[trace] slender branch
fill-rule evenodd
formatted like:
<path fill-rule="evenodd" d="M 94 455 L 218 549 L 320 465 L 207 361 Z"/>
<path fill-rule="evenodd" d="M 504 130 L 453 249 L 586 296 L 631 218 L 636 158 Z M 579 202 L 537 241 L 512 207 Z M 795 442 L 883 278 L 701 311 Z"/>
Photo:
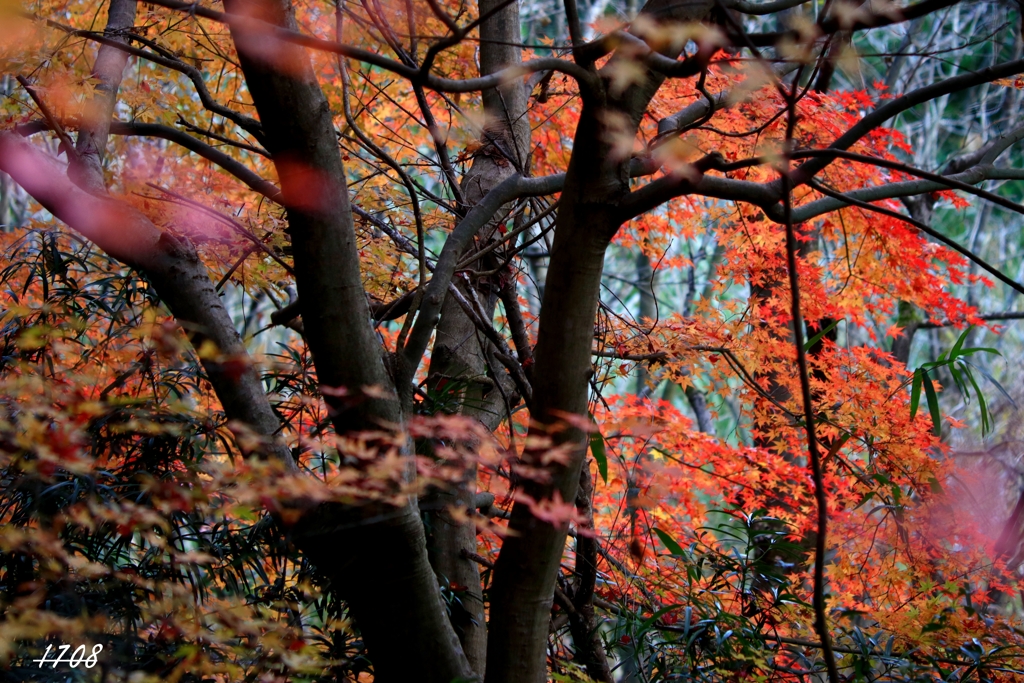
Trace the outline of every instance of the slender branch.
<path fill-rule="evenodd" d="M 390 302 L 374 301 L 370 303 L 370 310 L 375 322 L 379 322 L 396 319 L 408 312 L 415 294 L 415 290 L 403 294 Z M 288 326 L 301 315 L 302 307 L 299 298 L 275 311 L 270 316 L 270 321 L 273 325 Z"/>
<path fill-rule="evenodd" d="M 421 287 L 426 281 L 426 264 L 424 252 L 425 233 L 419 200 L 414 184 L 408 174 L 394 158 L 377 145 L 361 130 L 352 114 L 349 101 L 350 79 L 343 57 L 339 55 L 337 62 L 338 68 L 341 75 L 343 112 L 348 125 L 367 149 L 389 166 L 398 174 L 408 193 L 413 212 L 416 227 L 418 248 L 416 253 L 419 269 L 419 283 Z M 340 41 L 342 34 L 342 21 L 341 2 L 338 2 L 336 8 L 336 34 Z"/>
<path fill-rule="evenodd" d="M 632 354 L 598 350 L 593 350 L 592 355 L 596 357 L 607 358 L 634 362 L 657 361 L 667 358 L 669 354 L 663 351 L 644 354 Z"/>
<path fill-rule="evenodd" d="M 409 240 L 396 229 L 360 207 L 353 205 L 352 207 L 353 213 L 383 232 L 402 250 L 418 259 L 424 254 L 422 247 L 418 248 Z M 435 264 L 423 256 L 425 266 L 427 270 L 433 272 L 435 268 Z"/>
<path fill-rule="evenodd" d="M 416 99 L 419 106 L 438 157 L 438 161 L 447 180 L 458 211 L 465 211 L 466 201 L 458 181 L 447 146 L 447 142 L 442 135 L 431 110 L 422 86 L 414 84 L 413 88 Z"/>
<path fill-rule="evenodd" d="M 401 381 L 397 383 L 400 387 L 411 381 L 437 323 L 446 292 L 457 267 L 458 259 L 471 239 L 489 222 L 501 206 L 515 199 L 526 196 L 535 196 L 552 193 L 554 187 L 560 187 L 565 178 L 559 175 L 536 178 L 524 178 L 515 174 L 488 192 L 457 225 L 447 239 L 436 264 L 433 276 L 425 288 L 423 300 L 415 323 L 401 353 L 404 364 Z"/>
<path fill-rule="evenodd" d="M 204 108 L 231 121 L 251 134 L 262 143 L 263 141 L 262 127 L 259 121 L 244 115 L 216 102 L 210 93 L 200 71 L 196 68 L 178 59 L 131 46 L 97 32 L 80 30 L 46 19 L 47 25 L 73 36 L 87 39 L 100 44 L 109 46 L 184 74 L 190 79 Z M 139 39 L 133 34 L 130 39 Z"/>
<path fill-rule="evenodd" d="M 442 21 L 451 33 L 456 33 L 460 30 L 457 24 L 444 9 L 440 7 L 436 0 L 427 0 L 428 5 L 437 18 Z"/>
<path fill-rule="evenodd" d="M 152 183 L 145 183 L 150 187 L 160 192 L 171 199 L 157 198 L 166 201 L 170 201 L 199 210 L 228 226 L 237 234 L 251 243 L 255 249 L 259 250 L 276 262 L 288 273 L 293 275 L 295 270 L 247 228 L 236 220 L 198 202 Z"/>
<path fill-rule="evenodd" d="M 20 75 L 15 78 L 22 86 L 39 109 L 47 124 L 55 133 L 58 137 L 67 155 L 69 160 L 77 160 L 78 156 L 74 145 L 63 128 L 40 97 L 38 95 L 27 79 Z"/>
<path fill-rule="evenodd" d="M 265 149 L 229 138 L 228 136 L 219 134 L 196 125 L 179 116 L 176 124 L 188 131 L 217 141 L 223 144 L 243 150 L 269 159 L 272 155 Z"/>
<path fill-rule="evenodd" d="M 1024 214 L 1024 206 L 1001 196 L 947 176 L 928 172 L 911 166 L 887 159 L 841 150 L 829 149 L 825 150 L 795 150 L 790 156 L 794 159 L 812 157 L 842 158 L 891 169 L 944 185 L 982 198 L 1015 212 Z"/>
<path fill-rule="evenodd" d="M 1007 62 L 925 86 L 885 103 L 866 115 L 830 145 L 829 150 L 846 150 L 863 137 L 886 121 L 915 106 L 942 96 L 950 94 L 999 79 L 1024 73 L 1024 59 Z M 803 163 L 793 171 L 791 181 L 794 187 L 804 184 L 812 177 L 829 165 L 835 157 L 822 156 Z"/>
<path fill-rule="evenodd" d="M 152 4 L 188 13 L 270 38 L 312 49 L 342 55 L 380 68 L 436 91 L 456 93 L 468 93 L 494 88 L 514 78 L 538 71 L 555 71 L 566 74 L 579 82 L 581 87 L 593 89 L 597 87 L 594 76 L 578 65 L 558 58 L 541 58 L 529 61 L 487 76 L 461 80 L 438 77 L 418 68 L 361 48 L 315 37 L 290 29 L 238 14 L 218 11 L 177 0 L 152 0 Z"/>
<path fill-rule="evenodd" d="M 203 158 L 215 164 L 245 184 L 251 189 L 278 203 L 282 201 L 280 190 L 276 185 L 266 180 L 240 162 L 228 155 L 184 132 L 163 124 L 131 122 L 113 122 L 110 128 L 110 133 L 115 135 L 160 138 L 176 143 Z"/>
<path fill-rule="evenodd" d="M 842 200 L 849 204 L 866 210 L 875 212 L 910 224 L 974 262 L 1002 282 L 1024 295 L 1024 287 L 991 265 L 969 250 L 943 235 L 926 224 L 911 217 L 890 209 L 854 199 L 846 195 L 829 189 L 814 180 L 810 180 L 808 184 L 817 191 L 827 196 Z"/>
<path fill-rule="evenodd" d="M 556 210 L 559 202 L 555 201 L 548 207 L 538 215 L 527 223 L 517 228 L 503 236 L 501 240 L 494 241 L 478 251 L 468 255 L 459 262 L 457 269 L 461 270 L 466 268 L 484 256 L 494 251 L 505 244 L 512 244 L 515 238 L 541 221 Z"/>
<path fill-rule="evenodd" d="M 516 349 L 518 359 L 521 366 L 527 367 L 533 363 L 533 350 L 519 303 L 514 277 L 498 292 L 503 305 L 510 330 L 513 343 Z"/>
<path fill-rule="evenodd" d="M 521 396 L 528 408 L 533 402 L 533 391 L 520 363 L 516 361 L 505 341 L 489 322 L 482 317 L 481 313 L 462 293 L 454 283 L 448 283 L 448 294 L 453 297 L 476 327 L 493 343 L 496 348 L 494 355 L 507 369 Z"/>
<path fill-rule="evenodd" d="M 787 266 L 790 287 L 792 328 L 804 411 L 804 419 L 817 511 L 817 532 L 815 540 L 815 550 L 813 580 L 813 606 L 815 617 L 815 629 L 820 640 L 830 683 L 836 683 L 840 681 L 826 616 L 824 589 L 824 566 L 826 550 L 828 518 L 827 497 L 823 477 L 822 463 L 815 432 L 815 419 L 803 333 L 803 323 L 800 302 L 799 277 L 796 254 L 798 249 L 791 209 L 790 159 L 786 156 L 782 172 L 783 200 Z M 796 105 L 796 81 L 787 98 L 789 107 L 786 135 L 786 145 L 791 144 L 797 120 Z"/>
<path fill-rule="evenodd" d="M 163 139 L 179 145 L 216 165 L 245 184 L 251 189 L 277 203 L 281 202 L 280 189 L 274 184 L 266 180 L 234 158 L 182 131 L 163 124 L 112 121 L 109 128 L 109 134 L 129 137 L 133 136 Z M 15 126 L 15 130 L 19 135 L 26 137 L 52 128 L 52 124 L 38 120 Z"/>
<path fill-rule="evenodd" d="M 840 196 L 828 196 L 794 208 L 793 213 L 794 223 L 802 223 L 821 215 L 851 205 L 855 201 L 870 202 L 919 195 L 946 189 L 950 187 L 948 183 L 939 183 L 924 179 L 886 184 L 847 191 Z M 972 184 L 979 183 L 985 180 L 1024 180 L 1024 169 L 1011 169 L 988 166 L 978 166 L 960 173 L 943 177 Z M 781 222 L 781 212 L 777 205 L 765 204 L 759 204 L 765 211 L 767 216 L 777 222 Z"/>
<path fill-rule="evenodd" d="M 1019 320 L 1024 319 L 1024 312 L 1003 312 L 1005 313 L 985 314 L 977 317 L 982 320 L 987 321 L 1000 321 Z M 963 324 L 950 321 L 942 322 L 923 322 L 917 324 L 916 329 L 935 329 Z"/>

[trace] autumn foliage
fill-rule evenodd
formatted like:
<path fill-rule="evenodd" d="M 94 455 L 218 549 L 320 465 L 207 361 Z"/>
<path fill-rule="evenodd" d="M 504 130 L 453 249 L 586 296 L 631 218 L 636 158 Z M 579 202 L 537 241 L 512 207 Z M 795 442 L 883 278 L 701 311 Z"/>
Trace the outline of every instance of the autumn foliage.
<path fill-rule="evenodd" d="M 796 14 L 793 31 L 760 42 L 778 58 L 758 59 L 751 45 L 770 33 L 740 18 L 738 3 L 708 3 L 707 14 L 678 25 L 644 13 L 630 26 L 608 15 L 586 29 L 594 44 L 615 35 L 589 63 L 559 35 L 521 49 L 524 68 L 501 81 L 526 91 L 527 138 L 503 130 L 478 88 L 452 87 L 481 73 L 481 43 L 476 3 L 240 2 L 227 5 L 134 4 L 129 29 L 104 33 L 111 2 L 41 0 L 0 6 L 0 168 L 7 172 L 0 235 L 0 654 L 10 680 L 269 681 L 382 680 L 379 625 L 367 623 L 358 595 L 381 588 L 349 578 L 394 570 L 385 542 L 371 546 L 374 525 L 413 502 L 440 599 L 433 605 L 485 681 L 521 680 L 474 664 L 468 632 L 493 616 L 492 589 L 514 604 L 517 576 L 498 559 L 541 527 L 557 531 L 543 632 L 534 633 L 549 680 L 826 681 L 830 650 L 845 681 L 1012 681 L 1023 675 L 1018 534 L 1006 521 L 1013 505 L 979 465 L 957 457 L 949 433 L 990 424 L 996 387 L 971 363 L 998 352 L 973 345 L 970 329 L 998 331 L 970 293 L 1011 286 L 911 221 L 903 196 L 921 197 L 931 211 L 971 210 L 992 198 L 971 192 L 984 176 L 892 195 L 855 193 L 932 181 L 909 162 L 915 150 L 892 117 L 868 118 L 906 96 L 882 82 L 811 87 L 841 39 L 903 16 L 837 2 L 842 32 L 818 14 Z M 598 149 L 621 183 L 616 223 L 596 259 L 597 308 L 588 363 L 575 384 L 587 408 L 562 407 L 554 387 L 559 352 L 537 337 L 557 296 L 557 234 L 605 188 L 572 190 L 583 143 Z M 331 165 L 274 135 L 256 70 L 320 86 L 343 170 L 343 208 Z M 316 217 L 348 210 L 365 307 L 333 311 L 303 279 L 320 252 L 300 240 Z M 229 349 L 183 311 L 159 260 L 194 254 L 241 341 Z M 504 197 L 454 256 L 430 327 L 421 327 L 450 242 L 489 195 L 519 177 L 535 184 Z M 911 365 L 890 351 L 912 321 L 952 328 L 942 353 Z M 33 661 L 58 642 L 105 646 L 96 670 L 42 669 Z M 665 80 L 635 120 L 605 102 L 630 101 L 660 64 L 650 54 L 694 70 Z M 101 44 L 128 60 L 109 111 L 97 106 Z M 386 385 L 321 382 L 326 364 L 383 365 Z M 483 372 L 467 372 L 443 336 L 457 314 L 469 321 L 460 342 L 481 350 Z M 112 120 L 89 183 L 75 177 L 90 151 L 73 148 L 109 112 Z M 371 358 L 339 357 L 326 342 L 359 327 L 379 349 Z M 260 388 L 270 423 L 246 419 L 223 387 Z M 472 546 L 439 560 L 442 525 L 471 530 Z M 270 29 L 290 4 L 296 23 L 283 29 L 322 41 L 299 48 Z M 457 559 L 481 577 L 473 587 L 437 568 Z M 416 621 L 423 612 L 384 603 L 381 620 Z M 815 156 L 861 125 L 867 129 L 830 158 Z M 788 257 L 796 262 L 801 313 L 795 322 Z M 946 410 L 954 394 L 974 401 L 967 417 Z M 816 553 L 821 527 L 819 492 L 826 498 L 825 554 Z M 990 505 L 971 501 L 972 492 L 997 490 Z M 406 361 L 421 336 L 427 353 Z"/>

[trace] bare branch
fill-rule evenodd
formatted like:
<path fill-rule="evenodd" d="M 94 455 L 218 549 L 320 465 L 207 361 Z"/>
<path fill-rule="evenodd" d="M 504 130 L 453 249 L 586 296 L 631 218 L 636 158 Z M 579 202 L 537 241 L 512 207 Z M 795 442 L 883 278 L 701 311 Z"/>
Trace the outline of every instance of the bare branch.
<path fill-rule="evenodd" d="M 877 157 L 838 150 L 798 150 L 789 155 L 794 159 L 810 157 L 817 157 L 842 158 L 895 170 L 940 184 L 950 188 L 957 189 L 990 201 L 1014 212 L 1024 214 L 1024 206 L 999 195 L 978 188 L 968 183 L 962 182 L 954 178 L 924 171 L 905 164 Z"/>
<path fill-rule="evenodd" d="M 855 203 L 856 201 L 867 202 L 925 194 L 949 188 L 948 183 L 941 183 L 923 179 L 869 187 L 848 191 L 839 196 L 831 196 L 794 208 L 793 212 L 794 220 L 798 223 L 805 222 L 821 215 Z M 1024 170 L 1000 168 L 989 166 L 977 166 L 967 171 L 944 177 L 969 184 L 976 184 L 986 180 L 1024 180 Z M 777 206 L 758 204 L 765 210 L 768 217 L 779 223 L 780 213 Z"/>
<path fill-rule="evenodd" d="M 833 13 L 829 13 L 815 25 L 820 35 L 828 35 L 843 31 L 858 31 L 889 26 L 913 20 L 933 13 L 956 4 L 962 0 L 924 0 L 924 1 L 901 9 L 876 13 L 867 11 L 851 23 Z M 800 38 L 794 31 L 747 34 L 747 39 L 756 47 L 767 47 L 775 45 L 785 38 Z"/>
<path fill-rule="evenodd" d="M 757 3 L 744 0 L 734 0 L 723 3 L 728 8 L 744 14 L 759 16 L 767 15 L 786 10 L 805 4 L 811 0 L 775 0 L 771 2 L 761 3 Z"/>

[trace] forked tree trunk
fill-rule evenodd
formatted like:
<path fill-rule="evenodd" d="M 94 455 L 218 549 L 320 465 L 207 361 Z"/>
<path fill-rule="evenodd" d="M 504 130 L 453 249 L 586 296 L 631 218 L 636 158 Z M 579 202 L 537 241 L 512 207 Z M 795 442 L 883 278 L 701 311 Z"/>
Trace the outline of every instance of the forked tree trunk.
<path fill-rule="evenodd" d="M 460 485 L 432 496 L 432 509 L 428 514 L 428 548 L 432 566 L 441 581 L 448 584 L 457 599 L 450 606 L 450 617 L 474 673 L 483 678 L 486 666 L 487 629 L 479 565 L 466 555 L 477 551 L 476 525 L 471 522 L 457 522 L 448 511 L 453 507 L 472 513 L 476 487 L 476 467 L 468 467 Z M 501 364 L 493 357 L 494 349 L 453 296 L 448 296 L 443 305 L 430 360 L 427 386 L 443 395 L 447 386 L 455 391 L 446 397 L 457 404 L 459 412 L 478 421 L 489 431 L 494 431 L 514 406 L 507 404 L 515 391 Z M 485 124 L 480 148 L 461 184 L 467 210 L 475 206 L 490 190 L 517 172 L 525 175 L 529 163 L 530 133 L 526 110 L 528 92 L 520 78 L 483 93 Z M 519 9 L 517 2 L 508 3 L 484 0 L 479 3 L 479 15 L 492 15 L 480 25 L 480 76 L 488 75 L 521 62 Z M 510 286 L 515 297 L 515 283 L 503 282 L 513 275 L 510 267 L 505 271 L 472 280 L 457 279 L 455 283 L 469 301 L 479 300 L 488 323 L 492 319 L 500 287 Z M 498 228 L 513 205 L 503 206 L 465 252 L 473 252 L 503 237 Z M 502 267 L 502 250 L 496 250 L 467 268 L 475 272 L 490 271 Z"/>
<path fill-rule="evenodd" d="M 307 53 L 293 44 L 276 43 L 274 51 L 266 50 L 267 37 L 236 26 L 231 27 L 241 65 L 281 181 L 305 331 L 320 385 L 359 395 L 365 386 L 383 389 L 386 397 L 349 400 L 326 395 L 336 431 L 342 434 L 401 424 L 403 419 L 394 382 L 384 368 L 383 349 L 375 337 L 361 279 L 360 264 L 344 168 L 329 105 L 313 73 Z M 296 542 L 331 582 L 331 589 L 346 601 L 363 635 L 379 682 L 418 680 L 439 683 L 472 678 L 472 672 L 445 611 L 435 575 L 428 562 L 424 531 L 415 499 L 397 509 L 370 504 L 359 507 L 323 506 L 296 529 Z M 257 5 L 240 0 L 226 0 L 225 7 L 230 13 L 247 14 L 258 9 L 262 20 L 294 29 L 295 22 L 288 0 L 271 0 Z"/>
<path fill-rule="evenodd" d="M 531 433 L 570 447 L 570 459 L 563 465 L 549 466 L 550 482 L 523 482 L 523 491 L 534 499 L 574 502 L 586 451 L 586 432 L 565 422 L 565 413 L 585 419 L 592 366 L 591 355 L 605 251 L 621 222 L 619 203 L 629 192 L 627 160 L 615 157 L 613 134 L 605 123 L 617 116 L 634 135 L 644 111 L 665 78 L 648 70 L 643 80 L 616 96 L 605 90 L 585 94 L 560 202 L 542 305 L 535 358 Z M 542 683 L 546 677 L 546 634 L 556 578 L 565 544 L 567 524 L 555 526 L 537 518 L 524 500 L 515 504 L 509 526 L 512 532 L 504 542 L 494 572 L 486 683 Z M 653 0 L 642 11 L 656 21 L 701 21 L 712 8 L 714 0 Z M 538 466 L 541 452 L 526 451 L 524 459 L 528 465 Z M 615 65 L 615 57 L 604 69 L 602 85 Z"/>

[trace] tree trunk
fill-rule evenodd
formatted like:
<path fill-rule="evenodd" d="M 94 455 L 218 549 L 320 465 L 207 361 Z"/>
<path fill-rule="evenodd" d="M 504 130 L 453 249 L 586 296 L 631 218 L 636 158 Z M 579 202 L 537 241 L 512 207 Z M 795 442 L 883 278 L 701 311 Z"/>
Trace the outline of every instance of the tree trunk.
<path fill-rule="evenodd" d="M 593 495 L 593 477 L 589 467 L 581 470 L 580 487 L 576 501 L 578 511 L 583 521 L 577 530 L 576 541 L 575 584 L 572 599 L 574 611 L 569 613 L 569 623 L 575 649 L 575 660 L 585 668 L 589 677 L 603 683 L 612 683 L 612 676 L 598 626 L 600 622 L 596 617 L 594 603 L 598 556 L 598 539 L 589 534 L 594 532 L 592 499 Z"/>
<path fill-rule="evenodd" d="M 616 229 L 614 200 L 625 191 L 616 166 L 609 164 L 606 146 L 599 143 L 603 131 L 594 113 L 583 110 L 558 212 L 540 320 L 534 367 L 533 437 L 547 437 L 572 449 L 568 463 L 550 467 L 551 482 L 523 481 L 522 490 L 535 500 L 574 501 L 585 450 L 584 432 L 561 421 L 560 413 L 586 416 L 595 319 L 605 250 Z M 555 526 L 536 517 L 525 501 L 514 505 L 509 526 L 514 533 L 505 539 L 495 569 L 492 591 L 491 624 L 488 645 L 488 683 L 522 682 L 539 683 L 545 676 L 546 639 L 538 636 L 547 631 L 555 581 L 564 548 L 567 525 Z M 528 466 L 540 466 L 541 451 L 526 451 L 522 457 Z"/>
<path fill-rule="evenodd" d="M 642 329 L 646 329 L 648 325 L 652 325 L 657 312 L 657 308 L 654 287 L 656 275 L 649 257 L 641 251 L 637 256 L 636 265 L 636 284 L 639 294 L 639 308 L 636 321 Z M 651 389 L 646 386 L 650 375 L 646 365 L 642 362 L 637 365 L 637 374 L 636 395 L 645 398 L 651 395 Z"/>
<path fill-rule="evenodd" d="M 243 71 L 265 133 L 266 143 L 279 175 L 293 249 L 297 285 L 305 332 L 320 385 L 336 390 L 325 394 L 337 434 L 401 425 L 403 418 L 394 384 L 383 363 L 384 350 L 375 337 L 361 279 L 360 264 L 344 169 L 329 106 L 302 47 L 278 42 L 274 50 L 266 50 L 268 37 L 235 25 L 231 29 Z M 364 638 L 379 682 L 418 680 L 439 683 L 472 678 L 472 672 L 447 617 L 436 579 L 428 561 L 424 531 L 415 499 L 400 508 L 374 504 L 359 506 L 323 505 L 296 528 L 296 543 L 331 581 L 331 588 L 346 601 Z M 262 20 L 291 28 L 296 24 L 288 0 L 272 0 L 259 5 Z M 243 0 L 227 0 L 226 10 L 247 15 L 254 7 Z M 383 395 L 364 394 L 366 387 L 383 389 Z"/>
<path fill-rule="evenodd" d="M 591 356 L 605 251 L 620 224 L 618 204 L 629 191 L 628 164 L 616 155 L 612 145 L 616 132 L 607 125 L 614 120 L 627 121 L 628 132 L 635 135 L 641 116 L 665 78 L 648 70 L 643 80 L 615 97 L 606 92 L 585 94 L 558 211 L 541 312 L 533 376 L 532 436 L 549 439 L 570 449 L 567 462 L 546 467 L 550 480 L 522 482 L 522 491 L 536 501 L 574 502 L 586 450 L 586 432 L 564 421 L 565 414 L 585 419 L 592 367 Z M 540 683 L 546 679 L 546 637 L 555 583 L 565 544 L 567 523 L 555 525 L 537 518 L 526 501 L 520 499 L 513 508 L 509 526 L 511 533 L 504 542 L 494 572 L 486 683 Z M 711 10 L 714 0 L 653 0 L 643 10 L 658 21 L 700 20 Z M 524 451 L 525 464 L 540 468 L 542 449 Z M 615 57 L 602 69 L 605 77 L 615 66 Z"/>
<path fill-rule="evenodd" d="M 451 490 L 436 492 L 426 519 L 429 527 L 428 548 L 431 564 L 441 582 L 447 582 L 458 601 L 450 606 L 450 617 L 472 669 L 482 678 L 486 664 L 487 631 L 479 566 L 465 554 L 477 551 L 476 527 L 472 522 L 457 523 L 447 511 L 453 507 L 472 513 L 476 487 L 476 467 L 466 470 L 462 482 Z M 503 368 L 499 374 L 489 370 L 503 367 L 493 359 L 494 346 L 485 339 L 459 303 L 450 296 L 444 301 L 431 355 L 427 386 L 438 392 L 454 386 L 460 413 L 480 421 L 489 431 L 494 431 L 511 408 L 506 399 L 514 392 Z M 482 94 L 486 121 L 482 144 L 461 184 L 467 210 L 472 208 L 493 188 L 517 172 L 525 175 L 530 147 L 530 130 L 526 113 L 527 93 L 521 81 L 517 79 Z M 481 15 L 494 12 L 480 27 L 480 76 L 487 75 L 521 62 L 518 3 L 499 3 L 494 0 L 482 0 L 478 8 Z M 510 271 L 454 283 L 471 300 L 480 300 L 487 324 L 492 320 L 498 292 L 506 284 L 504 279 L 515 276 Z M 473 252 L 502 237 L 497 230 L 511 204 L 502 208 L 465 251 Z M 501 249 L 470 266 L 469 270 L 488 271 L 501 267 Z"/>
<path fill-rule="evenodd" d="M 103 178 L 102 163 L 105 152 L 110 123 L 112 119 L 123 74 L 128 58 L 128 53 L 109 45 L 100 45 L 92 74 L 97 80 L 96 93 L 85 109 L 75 147 L 77 155 L 83 167 L 81 177 L 73 180 L 80 182 L 84 188 L 94 192 L 106 192 L 106 186 Z M 124 34 L 133 27 L 136 13 L 136 0 L 111 0 L 108 9 L 108 22 L 104 32 L 106 37 L 121 44 L 128 42 Z"/>

